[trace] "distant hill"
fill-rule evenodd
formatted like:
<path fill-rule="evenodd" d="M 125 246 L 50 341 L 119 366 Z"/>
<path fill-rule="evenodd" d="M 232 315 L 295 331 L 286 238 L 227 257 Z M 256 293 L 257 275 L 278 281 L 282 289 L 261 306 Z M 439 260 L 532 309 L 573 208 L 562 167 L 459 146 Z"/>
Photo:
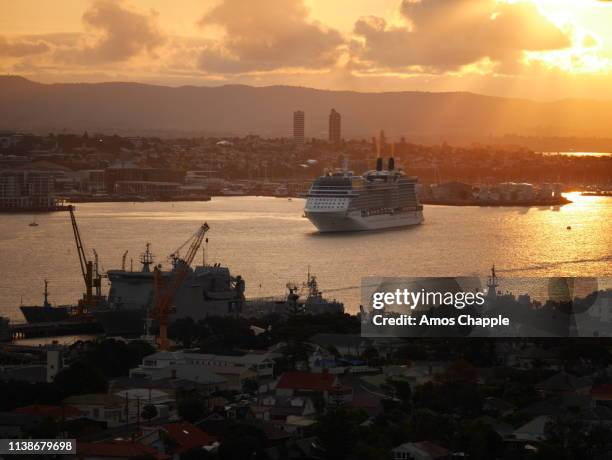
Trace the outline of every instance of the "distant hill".
<path fill-rule="evenodd" d="M 30 130 L 40 132 L 65 130 L 69 132 L 94 131 L 141 134 L 157 132 L 218 135 L 242 135 L 250 133 L 268 136 L 290 136 L 293 110 L 300 109 L 306 111 L 306 133 L 308 137 L 326 137 L 329 110 L 333 107 L 342 114 L 343 135 L 347 137 L 370 137 L 382 128 L 392 137 L 404 135 L 409 139 L 426 136 L 443 138 L 457 136 L 483 138 L 508 134 L 547 136 L 610 136 L 612 132 L 612 101 L 574 100 L 569 99 L 546 103 L 465 93 L 390 92 L 380 93 L 362 93 L 347 91 L 330 91 L 288 86 L 255 87 L 236 85 L 213 87 L 168 87 L 134 83 L 62 84 L 41 84 L 17 76 L 1 76 L 0 81 L 0 129 Z"/>

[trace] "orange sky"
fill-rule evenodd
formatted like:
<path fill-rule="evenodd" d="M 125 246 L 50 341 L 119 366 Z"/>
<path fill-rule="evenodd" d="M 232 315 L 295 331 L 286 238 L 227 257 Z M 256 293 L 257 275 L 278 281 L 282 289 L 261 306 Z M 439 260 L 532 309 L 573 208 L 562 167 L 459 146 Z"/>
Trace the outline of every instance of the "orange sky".
<path fill-rule="evenodd" d="M 612 2 L 593 0 L 199 0 L 21 0 L 14 2 L 4 1 L 0 23 L 0 72 L 7 74 L 18 74 L 43 82 L 129 80 L 173 85 L 241 83 L 257 85 L 282 84 L 365 91 L 402 90 L 453 91 L 464 90 L 496 95 L 548 99 L 571 97 L 612 98 Z"/>

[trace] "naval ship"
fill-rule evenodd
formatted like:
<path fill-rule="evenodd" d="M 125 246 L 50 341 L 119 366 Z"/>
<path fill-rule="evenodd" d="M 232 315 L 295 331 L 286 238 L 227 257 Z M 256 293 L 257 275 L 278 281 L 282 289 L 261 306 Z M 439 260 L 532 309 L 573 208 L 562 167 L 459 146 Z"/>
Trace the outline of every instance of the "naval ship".
<path fill-rule="evenodd" d="M 328 300 L 319 289 L 316 276 L 311 274 L 309 269 L 306 283 L 305 281 L 301 288 L 294 283 L 287 283 L 287 293 L 285 297 L 281 299 L 272 297 L 266 298 L 253 298 L 246 300 L 243 312 L 243 317 L 254 317 L 259 318 L 267 315 L 274 314 L 286 317 L 295 313 L 310 315 L 335 314 L 344 314 L 344 304 L 336 300 Z"/>
<path fill-rule="evenodd" d="M 147 243 L 145 252 L 140 257 L 141 269 L 137 271 L 122 269 L 108 270 L 107 274 L 110 285 L 108 296 L 107 307 L 96 309 L 93 313 L 94 318 L 101 324 L 107 335 L 133 336 L 142 335 L 145 331 L 154 303 L 155 288 L 154 281 L 154 258 Z M 244 301 L 245 284 L 240 276 L 235 277 L 231 276 L 229 269 L 218 264 L 190 267 L 186 278 L 177 292 L 173 302 L 174 308 L 169 321 L 191 316 L 196 321 L 209 316 L 220 316 L 237 315 L 241 312 Z M 166 285 L 169 283 L 180 260 L 174 257 L 171 270 L 160 270 Z"/>
<path fill-rule="evenodd" d="M 44 301 L 42 306 L 36 305 L 22 305 L 19 307 L 24 317 L 28 323 L 58 322 L 68 320 L 76 309 L 76 306 L 68 305 L 52 306 L 49 300 L 48 282 L 45 278 L 44 283 Z"/>
<path fill-rule="evenodd" d="M 315 180 L 306 196 L 304 214 L 317 228 L 320 232 L 336 232 L 376 230 L 420 224 L 423 220 L 423 208 L 418 199 L 416 190 L 417 178 L 405 175 L 401 170 L 396 169 L 394 159 L 389 157 L 387 169 L 383 169 L 383 159 L 378 157 L 375 170 L 366 171 L 362 176 L 356 176 L 345 167 L 331 171 Z"/>

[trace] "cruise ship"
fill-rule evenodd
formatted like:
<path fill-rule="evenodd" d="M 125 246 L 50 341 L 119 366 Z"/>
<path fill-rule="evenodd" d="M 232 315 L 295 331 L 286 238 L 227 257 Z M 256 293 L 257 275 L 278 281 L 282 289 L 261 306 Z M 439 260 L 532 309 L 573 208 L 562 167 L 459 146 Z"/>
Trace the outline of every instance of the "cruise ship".
<path fill-rule="evenodd" d="M 383 159 L 378 157 L 375 170 L 366 171 L 362 176 L 356 176 L 345 167 L 331 171 L 315 180 L 306 196 L 304 214 L 317 228 L 320 232 L 337 232 L 377 230 L 421 224 L 423 220 L 423 208 L 418 199 L 416 190 L 417 178 L 405 175 L 401 170 L 395 168 L 394 158 L 389 158 L 387 168 L 383 170 Z"/>

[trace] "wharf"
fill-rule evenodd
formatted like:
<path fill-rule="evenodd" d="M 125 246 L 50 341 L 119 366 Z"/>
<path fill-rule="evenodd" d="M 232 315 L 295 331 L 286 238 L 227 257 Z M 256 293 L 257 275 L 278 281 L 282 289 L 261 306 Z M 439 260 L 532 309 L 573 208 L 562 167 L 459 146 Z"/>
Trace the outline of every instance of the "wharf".
<path fill-rule="evenodd" d="M 31 338 L 50 337 L 77 334 L 92 334 L 104 331 L 99 323 L 90 319 L 83 320 L 74 320 L 55 322 L 27 323 L 10 324 L 10 336 L 12 340 Z"/>

